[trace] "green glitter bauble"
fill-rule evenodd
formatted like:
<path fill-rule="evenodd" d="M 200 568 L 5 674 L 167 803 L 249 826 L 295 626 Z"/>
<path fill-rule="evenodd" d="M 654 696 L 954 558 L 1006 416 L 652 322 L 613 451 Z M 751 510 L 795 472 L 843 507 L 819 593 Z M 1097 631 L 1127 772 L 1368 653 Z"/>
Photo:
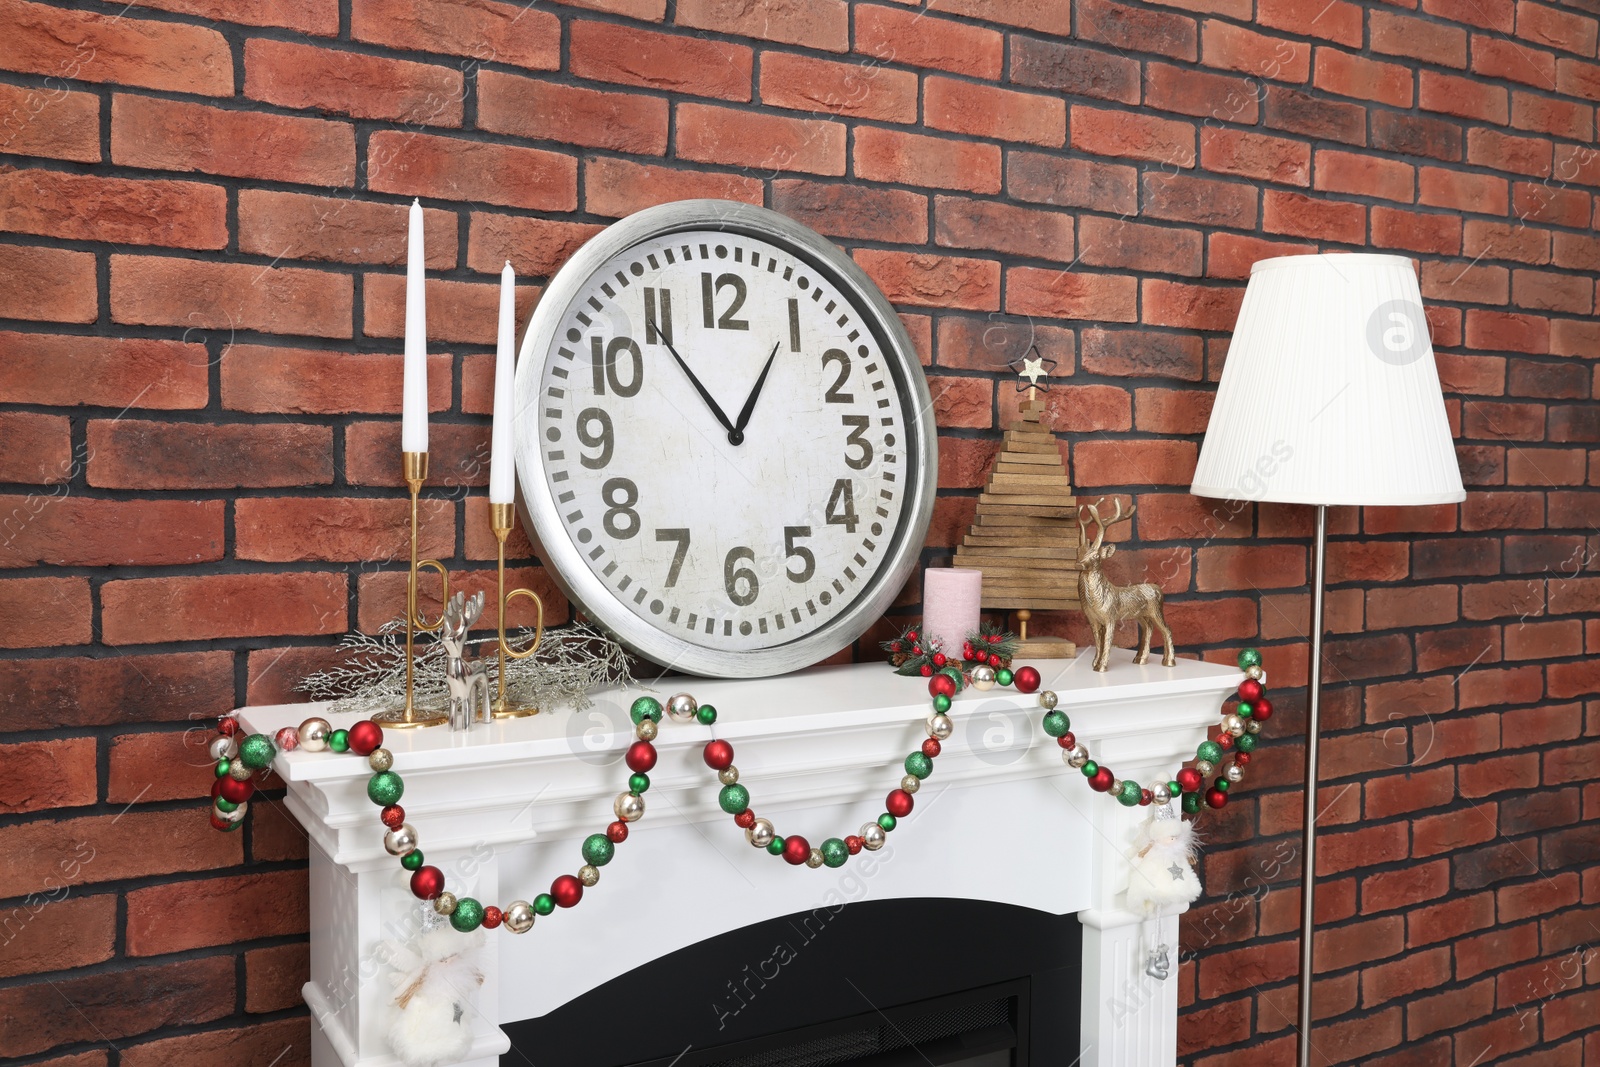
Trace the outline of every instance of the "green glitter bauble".
<path fill-rule="evenodd" d="M 544 892 L 535 897 L 532 903 L 532 908 L 538 916 L 547 916 L 553 913 L 556 906 L 552 896 Z"/>
<path fill-rule="evenodd" d="M 747 788 L 737 783 L 723 787 L 719 792 L 718 801 L 719 805 L 726 813 L 736 815 L 748 809 L 750 796 Z"/>
<path fill-rule="evenodd" d="M 1070 720 L 1066 714 L 1059 710 L 1051 710 L 1044 715 L 1042 721 L 1043 730 L 1050 736 L 1057 738 L 1064 736 L 1070 729 Z"/>
<path fill-rule="evenodd" d="M 656 722 L 660 722 L 662 717 L 662 707 L 659 701 L 649 696 L 637 698 L 630 707 L 630 717 L 635 725 L 647 718 Z"/>
<path fill-rule="evenodd" d="M 938 694 L 933 699 L 933 703 L 935 710 L 941 713 L 948 712 L 952 702 L 949 696 L 942 694 Z"/>
<path fill-rule="evenodd" d="M 700 705 L 696 713 L 697 721 L 702 725 L 709 726 L 714 724 L 717 720 L 717 711 L 712 705 Z"/>
<path fill-rule="evenodd" d="M 1116 798 L 1122 805 L 1131 807 L 1139 804 L 1142 797 L 1142 787 L 1134 780 L 1123 780 Z"/>
<path fill-rule="evenodd" d="M 1097 763 L 1092 760 L 1087 760 L 1080 769 L 1082 774 L 1087 778 L 1093 777 L 1099 768 Z"/>
<path fill-rule="evenodd" d="M 581 852 L 585 862 L 596 867 L 600 867 L 609 863 L 615 854 L 615 845 L 606 835 L 597 833 L 586 838 L 581 847 Z"/>
<path fill-rule="evenodd" d="M 785 839 L 780 836 L 775 836 L 771 842 L 766 846 L 766 850 L 773 855 L 780 855 L 784 852 L 785 844 Z"/>
<path fill-rule="evenodd" d="M 1215 764 L 1222 759 L 1223 751 L 1218 743 L 1207 740 L 1196 747 L 1197 759 Z"/>
<path fill-rule="evenodd" d="M 367 787 L 367 794 L 372 802 L 380 806 L 386 806 L 398 803 L 403 796 L 404 786 L 401 776 L 391 771 L 375 773 L 369 781 Z"/>
<path fill-rule="evenodd" d="M 897 825 L 897 819 L 891 814 L 885 813 L 880 815 L 877 821 L 879 826 L 886 832 L 893 831 Z"/>
<path fill-rule="evenodd" d="M 905 771 L 919 779 L 925 779 L 930 775 L 934 765 L 930 757 L 917 750 L 906 757 L 904 764 Z"/>
<path fill-rule="evenodd" d="M 215 777 L 219 778 L 224 778 L 229 776 L 231 765 L 231 761 L 225 758 L 218 761 L 215 768 Z"/>
<path fill-rule="evenodd" d="M 1235 748 L 1240 752 L 1249 753 L 1254 751 L 1258 742 L 1258 738 L 1254 735 L 1246 733 L 1235 739 Z"/>
<path fill-rule="evenodd" d="M 465 933 L 473 931 L 481 925 L 484 915 L 483 905 L 475 899 L 470 897 L 460 897 L 450 916 L 450 923 L 455 930 Z"/>
<path fill-rule="evenodd" d="M 1198 792 L 1189 792 L 1183 794 L 1181 803 L 1183 811 L 1188 814 L 1195 814 L 1199 812 L 1201 807 L 1201 798 Z"/>
<path fill-rule="evenodd" d="M 630 791 L 636 794 L 643 794 L 649 789 L 650 781 L 648 775 L 641 773 L 635 773 L 629 776 L 628 782 Z"/>
<path fill-rule="evenodd" d="M 270 765 L 276 753 L 276 747 L 270 738 L 263 734 L 252 734 L 244 739 L 239 746 L 239 758 L 245 766 L 253 770 L 262 770 Z"/>
<path fill-rule="evenodd" d="M 822 842 L 820 849 L 825 865 L 831 868 L 836 868 L 844 865 L 849 857 L 849 851 L 844 841 L 837 838 L 829 838 Z"/>
<path fill-rule="evenodd" d="M 1008 668 L 1000 668 L 996 670 L 995 679 L 998 684 L 1002 686 L 1010 686 L 1013 682 L 1013 672 Z"/>
<path fill-rule="evenodd" d="M 328 739 L 328 747 L 330 751 L 337 753 L 343 753 L 349 750 L 348 731 L 343 729 L 333 730 Z"/>
<path fill-rule="evenodd" d="M 1260 666 L 1262 661 L 1261 655 L 1258 650 L 1251 648 L 1246 648 L 1238 655 L 1238 665 L 1241 670 L 1246 670 L 1251 667 Z"/>
<path fill-rule="evenodd" d="M 219 796 L 214 799 L 214 803 L 218 811 L 229 813 L 237 809 L 238 804 L 229 800 L 224 797 Z"/>
<path fill-rule="evenodd" d="M 400 858 L 400 861 L 403 868 L 408 871 L 415 871 L 420 869 L 424 864 L 423 852 L 419 849 L 414 849 Z"/>

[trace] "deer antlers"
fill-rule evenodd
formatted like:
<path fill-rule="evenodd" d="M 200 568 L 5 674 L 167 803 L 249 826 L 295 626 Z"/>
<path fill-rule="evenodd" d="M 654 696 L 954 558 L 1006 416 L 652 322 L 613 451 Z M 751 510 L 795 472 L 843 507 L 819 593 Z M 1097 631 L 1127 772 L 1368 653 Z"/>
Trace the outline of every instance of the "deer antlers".
<path fill-rule="evenodd" d="M 1119 522 L 1131 520 L 1136 508 L 1131 503 L 1127 512 L 1123 513 L 1120 499 L 1114 499 L 1114 514 L 1108 519 L 1102 519 L 1098 509 L 1106 501 L 1103 497 L 1094 503 L 1080 505 L 1078 519 L 1081 537 L 1087 541 L 1088 524 L 1083 516 L 1086 511 L 1090 520 L 1098 526 L 1098 531 L 1088 551 L 1098 550 L 1102 545 L 1106 530 Z"/>

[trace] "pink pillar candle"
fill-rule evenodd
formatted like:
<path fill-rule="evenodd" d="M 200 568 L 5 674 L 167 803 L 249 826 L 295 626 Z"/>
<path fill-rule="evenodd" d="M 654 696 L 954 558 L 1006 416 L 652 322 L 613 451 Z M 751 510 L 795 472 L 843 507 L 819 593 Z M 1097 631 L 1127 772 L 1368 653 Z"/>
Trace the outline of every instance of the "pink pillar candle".
<path fill-rule="evenodd" d="M 930 638 L 937 638 L 941 643 L 941 648 L 948 656 L 959 657 L 967 635 L 979 627 L 981 604 L 982 572 L 977 568 L 928 568 L 925 573 L 923 605 L 923 633 Z"/>

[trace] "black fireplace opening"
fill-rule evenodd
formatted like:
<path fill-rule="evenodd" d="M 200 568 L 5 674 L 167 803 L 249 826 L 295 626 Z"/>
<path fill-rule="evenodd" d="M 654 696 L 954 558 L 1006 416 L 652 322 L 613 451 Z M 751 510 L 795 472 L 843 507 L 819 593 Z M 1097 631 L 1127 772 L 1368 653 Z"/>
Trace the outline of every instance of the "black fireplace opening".
<path fill-rule="evenodd" d="M 504 1025 L 512 1046 L 501 1067 L 1017 1067 L 1070 1063 L 1078 1056 L 1082 934 L 1078 919 L 985 901 L 920 898 L 907 900 L 866 901 L 791 915 L 727 933 L 670 954 L 596 988 L 542 1017 Z M 671 922 L 670 910 L 650 907 L 651 922 Z M 552 961 L 547 980 L 560 982 L 559 961 Z"/>

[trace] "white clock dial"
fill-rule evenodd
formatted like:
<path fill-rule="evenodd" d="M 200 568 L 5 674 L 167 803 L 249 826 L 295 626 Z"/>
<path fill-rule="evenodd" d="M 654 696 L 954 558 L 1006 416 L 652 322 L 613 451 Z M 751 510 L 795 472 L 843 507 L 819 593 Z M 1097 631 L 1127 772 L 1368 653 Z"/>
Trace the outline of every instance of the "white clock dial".
<path fill-rule="evenodd" d="M 646 652 L 670 666 L 707 670 L 696 650 L 736 656 L 780 648 L 828 630 L 882 591 L 883 579 L 926 523 L 925 386 L 905 373 L 905 353 L 888 347 L 873 307 L 838 274 L 763 236 L 712 228 L 684 228 L 635 240 L 588 265 L 543 332 L 543 351 L 524 352 L 526 384 L 519 387 L 520 460 L 540 484 L 523 487 L 546 503 L 541 542 L 560 541 L 609 604 L 634 616 L 636 632 L 655 631 L 671 640 Z"/>

